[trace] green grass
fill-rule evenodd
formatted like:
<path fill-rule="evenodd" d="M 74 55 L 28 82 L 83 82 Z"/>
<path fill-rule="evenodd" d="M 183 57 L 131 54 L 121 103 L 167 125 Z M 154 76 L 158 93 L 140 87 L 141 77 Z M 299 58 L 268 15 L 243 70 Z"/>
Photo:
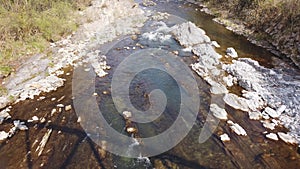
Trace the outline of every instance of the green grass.
<path fill-rule="evenodd" d="M 54 42 L 76 30 L 77 26 L 75 18 L 74 11 L 83 9 L 85 6 L 89 5 L 91 0 L 0 0 L 0 76 L 6 76 L 8 71 L 9 72 L 13 70 L 12 63 L 33 54 L 43 52 L 48 46 L 50 42 Z"/>

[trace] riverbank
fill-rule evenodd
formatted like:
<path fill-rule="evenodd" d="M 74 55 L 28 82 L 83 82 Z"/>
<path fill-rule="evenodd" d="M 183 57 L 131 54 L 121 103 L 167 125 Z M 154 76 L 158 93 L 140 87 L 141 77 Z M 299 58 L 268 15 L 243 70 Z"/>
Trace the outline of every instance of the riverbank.
<path fill-rule="evenodd" d="M 284 1 L 268 1 L 264 2 L 248 1 L 224 1 L 220 2 L 214 0 L 210 1 L 206 0 L 190 0 L 190 2 L 195 3 L 201 6 L 203 11 L 217 17 L 213 20 L 224 25 L 228 29 L 240 35 L 246 36 L 250 42 L 263 47 L 280 57 L 286 57 L 292 60 L 296 66 L 300 66 L 300 18 L 300 4 L 298 0 Z"/>
<path fill-rule="evenodd" d="M 6 78 L 2 82 L 2 87 L 5 91 L 0 98 L 0 108 L 4 108 L 10 103 L 21 101 L 38 95 L 42 92 L 49 92 L 54 90 L 63 85 L 64 79 L 57 77 L 64 73 L 61 69 L 71 66 L 75 66 L 98 55 L 100 51 L 94 51 L 96 46 L 112 40 L 120 35 L 131 34 L 135 33 L 144 21 L 145 19 L 143 11 L 136 6 L 132 1 L 124 1 L 120 2 L 116 0 L 112 1 L 101 1 L 95 0 L 90 7 L 81 12 L 76 13 L 82 18 L 80 21 L 81 25 L 76 32 L 61 40 L 50 44 L 50 48 L 46 49 L 52 53 L 51 58 L 45 53 L 37 54 L 21 64 L 21 65 L 15 73 Z M 106 67 L 97 66 L 99 74 L 104 75 L 105 73 L 101 69 Z M 103 60 L 100 60 L 96 62 L 99 66 Z"/>

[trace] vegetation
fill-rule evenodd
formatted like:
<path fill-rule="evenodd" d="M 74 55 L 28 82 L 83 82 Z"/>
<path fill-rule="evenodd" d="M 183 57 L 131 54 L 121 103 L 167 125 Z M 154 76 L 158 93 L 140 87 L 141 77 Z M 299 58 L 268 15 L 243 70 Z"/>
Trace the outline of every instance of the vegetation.
<path fill-rule="evenodd" d="M 89 5 L 91 0 L 0 0 L 0 77 L 8 75 L 12 70 L 12 64 L 20 59 L 35 53 L 43 52 L 48 46 L 49 42 L 53 42 L 70 33 L 76 29 L 77 25 L 75 20 L 74 11 L 83 9 L 85 6 Z"/>
<path fill-rule="evenodd" d="M 286 26 L 290 29 L 294 29 L 296 25 L 299 25 L 300 21 L 300 0 L 202 0 L 207 2 L 209 6 L 214 7 L 220 8 L 229 12 L 229 16 L 227 17 L 232 17 L 242 19 L 252 27 L 258 30 L 265 30 L 266 24 L 277 23 L 281 22 L 282 24 Z"/>

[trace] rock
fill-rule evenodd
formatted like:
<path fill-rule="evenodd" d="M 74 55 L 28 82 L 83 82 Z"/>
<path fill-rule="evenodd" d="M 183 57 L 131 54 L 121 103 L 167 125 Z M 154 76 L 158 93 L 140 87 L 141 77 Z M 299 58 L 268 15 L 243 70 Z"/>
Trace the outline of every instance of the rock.
<path fill-rule="evenodd" d="M 276 110 L 277 114 L 281 114 L 285 111 L 287 107 L 284 105 L 282 105 Z"/>
<path fill-rule="evenodd" d="M 3 110 L 0 112 L 0 124 L 2 124 L 4 120 L 10 119 L 11 117 L 9 113 L 10 112 L 10 108 L 7 108 Z"/>
<path fill-rule="evenodd" d="M 230 93 L 227 94 L 226 93 L 223 99 L 225 102 L 225 103 L 234 108 L 237 109 L 248 112 L 249 110 L 247 103 L 247 100 L 234 94 Z"/>
<path fill-rule="evenodd" d="M 279 140 L 277 135 L 274 133 L 270 133 L 266 135 L 266 138 L 268 138 L 272 140 L 277 140 L 275 141 Z"/>
<path fill-rule="evenodd" d="M 262 118 L 262 113 L 257 111 L 249 111 L 248 114 L 250 119 L 253 120 L 258 120 Z"/>
<path fill-rule="evenodd" d="M 34 121 L 38 121 L 40 119 L 36 116 L 33 116 L 32 119 Z"/>
<path fill-rule="evenodd" d="M 297 142 L 297 140 L 295 138 L 288 134 L 281 132 L 279 132 L 277 133 L 280 139 L 287 143 L 294 144 L 298 143 Z"/>
<path fill-rule="evenodd" d="M 126 128 L 126 131 L 129 133 L 136 133 L 137 131 L 137 129 L 133 127 L 130 127 Z"/>
<path fill-rule="evenodd" d="M 266 113 L 273 118 L 278 118 L 281 114 L 281 113 L 276 111 L 273 109 L 269 107 L 266 107 L 264 111 Z"/>
<path fill-rule="evenodd" d="M 263 121 L 263 126 L 266 128 L 271 129 L 269 130 L 274 130 L 276 125 L 275 124 L 268 121 Z"/>
<path fill-rule="evenodd" d="M 220 46 L 216 41 L 212 41 L 211 44 L 213 46 L 217 48 L 220 48 Z"/>
<path fill-rule="evenodd" d="M 132 113 L 128 111 L 125 111 L 122 113 L 125 119 L 128 119 L 132 117 Z"/>
<path fill-rule="evenodd" d="M 57 109 L 52 109 L 51 112 L 51 116 L 53 116 L 57 111 Z"/>
<path fill-rule="evenodd" d="M 240 135 L 247 136 L 247 135 L 246 131 L 239 125 L 240 124 L 234 123 L 230 120 L 227 121 L 227 122 L 230 126 L 231 129 L 238 135 Z"/>
<path fill-rule="evenodd" d="M 78 124 L 79 123 L 82 121 L 80 115 L 77 120 Z"/>
<path fill-rule="evenodd" d="M 227 120 L 227 111 L 226 113 L 225 109 L 221 108 L 216 104 L 211 104 L 210 106 L 210 110 L 213 114 L 214 116 L 222 120 Z"/>
<path fill-rule="evenodd" d="M 62 104 L 58 104 L 57 107 L 62 108 L 65 106 Z"/>
<path fill-rule="evenodd" d="M 1 109 L 7 106 L 9 102 L 8 98 L 6 97 L 0 97 L 0 109 Z"/>
<path fill-rule="evenodd" d="M 234 82 L 233 76 L 229 75 L 224 77 L 223 76 L 223 80 L 228 87 L 230 87 L 234 85 L 233 81 Z"/>
<path fill-rule="evenodd" d="M 228 135 L 228 134 L 225 133 L 221 135 L 220 136 L 221 141 L 226 142 L 226 141 L 230 141 L 230 139 Z"/>
<path fill-rule="evenodd" d="M 210 38 L 209 37 L 205 35 L 205 31 L 197 27 L 194 23 L 190 22 L 188 22 L 178 25 L 174 25 L 176 26 L 172 27 L 172 33 L 177 41 L 182 45 L 182 46 L 187 47 L 193 46 L 199 44 L 208 43 L 210 42 Z"/>
<path fill-rule="evenodd" d="M 30 119 L 26 121 L 28 122 L 32 122 L 37 121 L 40 119 L 36 116 L 34 116 Z"/>
<path fill-rule="evenodd" d="M 155 6 L 156 4 L 156 3 L 150 0 L 143 0 L 142 5 L 145 7 L 151 6 Z"/>
<path fill-rule="evenodd" d="M 20 120 L 17 120 L 13 121 L 15 128 L 21 130 L 28 130 L 28 128 L 25 124 L 25 122 L 20 122 Z"/>
<path fill-rule="evenodd" d="M 0 141 L 7 139 L 9 137 L 9 133 L 8 133 L 4 131 L 0 131 Z"/>
<path fill-rule="evenodd" d="M 226 55 L 227 55 L 233 58 L 237 58 L 238 56 L 238 55 L 235 49 L 231 47 L 230 47 L 226 49 Z"/>
<path fill-rule="evenodd" d="M 212 94 L 223 94 L 228 93 L 228 91 L 226 87 L 222 84 L 214 81 L 210 78 L 205 78 L 205 79 L 211 86 L 210 90 Z"/>
<path fill-rule="evenodd" d="M 71 105 L 67 105 L 65 108 L 65 111 L 68 111 L 72 109 L 72 106 Z"/>
<path fill-rule="evenodd" d="M 267 103 L 263 100 L 257 92 L 249 91 L 247 91 L 243 90 L 242 92 L 242 96 L 247 99 L 247 104 L 250 110 L 251 109 L 253 111 L 259 111 L 265 107 Z"/>

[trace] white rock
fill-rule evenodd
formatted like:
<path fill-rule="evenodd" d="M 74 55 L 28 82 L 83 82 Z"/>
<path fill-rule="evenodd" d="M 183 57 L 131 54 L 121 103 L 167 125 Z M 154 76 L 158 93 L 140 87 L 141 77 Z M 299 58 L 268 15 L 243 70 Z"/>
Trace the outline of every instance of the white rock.
<path fill-rule="evenodd" d="M 78 123 L 82 122 L 81 121 L 81 117 L 79 116 L 77 120 Z"/>
<path fill-rule="evenodd" d="M 250 119 L 253 120 L 258 120 L 262 118 L 262 116 L 261 112 L 256 111 L 252 112 L 254 111 L 249 111 L 248 114 Z"/>
<path fill-rule="evenodd" d="M 32 119 L 34 121 L 38 121 L 40 119 L 36 116 L 33 116 Z"/>
<path fill-rule="evenodd" d="M 230 141 L 230 139 L 228 135 L 228 134 L 225 133 L 221 135 L 220 136 L 221 141 L 225 142 L 226 141 Z"/>
<path fill-rule="evenodd" d="M 57 111 L 57 109 L 52 109 L 51 114 L 52 117 Z"/>
<path fill-rule="evenodd" d="M 227 47 L 226 53 L 227 55 L 233 58 L 239 57 L 238 56 L 238 55 L 235 49 L 231 47 L 229 47 L 228 49 Z"/>
<path fill-rule="evenodd" d="M 5 132 L 6 131 L 1 131 L 0 134 L 0 141 L 3 140 L 7 139 L 9 137 L 9 133 Z"/>
<path fill-rule="evenodd" d="M 65 111 L 68 111 L 72 109 L 72 106 L 71 105 L 67 105 L 65 108 Z"/>
<path fill-rule="evenodd" d="M 212 45 L 217 48 L 220 48 L 220 44 L 219 46 L 218 42 L 214 41 L 212 41 L 211 44 Z"/>
<path fill-rule="evenodd" d="M 13 122 L 13 123 L 16 129 L 23 130 L 28 130 L 28 128 L 25 124 L 25 122 L 20 122 L 20 120 L 16 120 L 14 121 Z"/>
<path fill-rule="evenodd" d="M 212 94 L 221 94 L 228 93 L 228 91 L 226 87 L 227 86 L 225 86 L 222 84 L 215 81 L 210 78 L 205 78 L 205 79 L 211 86 L 210 90 Z"/>
<path fill-rule="evenodd" d="M 276 110 L 277 114 L 281 114 L 285 111 L 287 107 L 284 105 L 282 105 Z"/>
<path fill-rule="evenodd" d="M 246 131 L 239 125 L 240 124 L 234 123 L 230 120 L 227 121 L 227 122 L 230 126 L 231 129 L 238 135 L 240 135 L 247 136 L 247 135 Z"/>
<path fill-rule="evenodd" d="M 132 113 L 128 111 L 125 111 L 122 113 L 124 117 L 125 118 L 127 119 L 132 117 Z"/>
<path fill-rule="evenodd" d="M 225 95 L 223 99 L 225 102 L 225 103 L 234 108 L 237 109 L 244 111 L 249 111 L 248 105 L 247 104 L 247 100 L 244 98 L 243 98 L 231 93 L 229 93 Z"/>
<path fill-rule="evenodd" d="M 263 126 L 266 128 L 271 129 L 269 130 L 274 130 L 276 125 L 275 124 L 268 121 L 263 121 Z"/>
<path fill-rule="evenodd" d="M 230 87 L 234 85 L 233 80 L 233 78 L 230 74 L 229 76 L 223 77 L 223 81 L 227 84 L 226 85 Z"/>
<path fill-rule="evenodd" d="M 272 117 L 273 118 L 277 118 L 282 114 L 269 107 L 266 107 L 264 111 L 266 113 Z"/>
<path fill-rule="evenodd" d="M 65 106 L 62 104 L 58 104 L 57 107 L 62 108 Z"/>
<path fill-rule="evenodd" d="M 9 115 L 10 109 L 8 108 L 5 109 L 0 112 L 0 123 L 1 125 L 3 121 L 11 118 L 10 113 Z"/>
<path fill-rule="evenodd" d="M 210 106 L 210 110 L 213 114 L 214 116 L 222 120 L 227 120 L 227 111 L 226 113 L 225 109 L 221 108 L 216 104 L 211 104 Z"/>
<path fill-rule="evenodd" d="M 172 27 L 173 31 L 172 32 L 175 37 L 180 43 L 182 45 L 185 47 L 193 46 L 197 44 L 206 43 L 210 42 L 210 38 L 205 35 L 205 31 L 197 27 L 194 23 L 190 22 L 188 22 L 178 25 L 174 25 L 176 26 Z"/>
<path fill-rule="evenodd" d="M 292 144 L 296 144 L 297 142 L 297 140 L 295 138 L 288 134 L 281 132 L 276 133 L 278 134 L 279 138 L 283 140 L 284 142 Z"/>
<path fill-rule="evenodd" d="M 266 135 L 266 138 L 273 139 L 271 140 L 276 140 L 277 141 L 278 140 L 278 136 L 274 133 L 270 133 Z"/>

